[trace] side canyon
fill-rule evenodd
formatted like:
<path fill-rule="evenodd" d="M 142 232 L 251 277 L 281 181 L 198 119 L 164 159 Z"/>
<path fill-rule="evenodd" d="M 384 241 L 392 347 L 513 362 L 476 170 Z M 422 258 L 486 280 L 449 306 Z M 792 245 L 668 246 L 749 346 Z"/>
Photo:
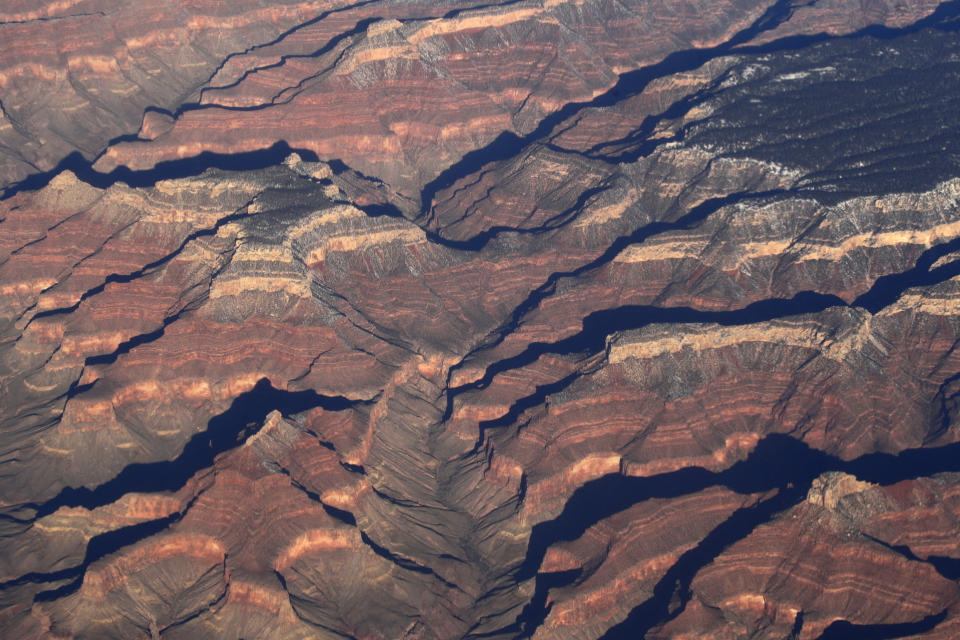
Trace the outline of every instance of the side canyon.
<path fill-rule="evenodd" d="M 8 0 L 0 9 L 0 637 L 7 639 L 287 639 L 784 640 L 960 638 L 960 0 L 236 0 L 69 0 L 43 3 Z"/>

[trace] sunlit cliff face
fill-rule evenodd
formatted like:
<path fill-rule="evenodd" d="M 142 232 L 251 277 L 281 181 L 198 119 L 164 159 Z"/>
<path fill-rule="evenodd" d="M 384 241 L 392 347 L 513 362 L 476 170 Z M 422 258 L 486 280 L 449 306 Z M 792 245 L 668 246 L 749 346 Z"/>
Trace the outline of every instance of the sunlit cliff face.
<path fill-rule="evenodd" d="M 3 638 L 454 639 L 957 637 L 960 626 L 960 445 L 955 424 L 960 383 L 960 123 L 960 2 L 693 2 L 234 2 L 229 5 L 91 1 L 7 6 L 0 16 L 0 141 L 0 634 Z"/>

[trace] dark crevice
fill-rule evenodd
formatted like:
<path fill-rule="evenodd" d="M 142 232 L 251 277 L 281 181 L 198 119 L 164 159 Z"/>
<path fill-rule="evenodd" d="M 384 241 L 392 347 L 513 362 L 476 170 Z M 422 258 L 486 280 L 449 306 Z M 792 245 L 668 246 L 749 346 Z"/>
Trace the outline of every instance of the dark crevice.
<path fill-rule="evenodd" d="M 363 181 L 370 182 L 379 187 L 389 187 L 384 181 L 375 176 L 365 174 L 356 169 L 349 166 L 341 159 L 334 158 L 334 159 L 325 160 L 334 175 L 348 174 Z"/>
<path fill-rule="evenodd" d="M 511 313 L 511 317 L 492 333 L 493 338 L 471 351 L 461 362 L 451 368 L 451 374 L 463 366 L 473 354 L 494 348 L 519 327 L 523 318 L 539 306 L 542 301 L 553 294 L 559 281 L 565 279 L 574 279 L 602 267 L 611 262 L 628 246 L 640 243 L 653 236 L 676 230 L 689 230 L 722 208 L 748 200 L 760 200 L 782 196 L 790 192 L 782 190 L 761 192 L 742 192 L 705 200 L 674 221 L 655 221 L 647 224 L 626 235 L 616 238 L 603 253 L 589 262 L 569 271 L 555 272 L 548 277 L 545 282 L 531 292 Z M 448 413 L 452 407 L 448 404 Z"/>
<path fill-rule="evenodd" d="M 582 331 L 553 343 L 531 343 L 519 354 L 499 361 L 487 367 L 482 377 L 471 383 L 448 389 L 445 419 L 452 415 L 454 398 L 462 393 L 486 388 L 497 375 L 531 364 L 544 354 L 569 354 L 598 353 L 606 347 L 607 336 L 616 332 L 634 330 L 653 324 L 715 323 L 725 326 L 738 326 L 764 322 L 796 315 L 816 313 L 835 307 L 861 307 L 874 314 L 898 300 L 907 289 L 918 286 L 929 286 L 949 280 L 960 273 L 960 259 L 933 269 L 929 268 L 938 258 L 960 249 L 960 239 L 955 239 L 924 251 L 911 269 L 898 274 L 891 274 L 877 279 L 869 290 L 850 305 L 836 296 L 812 291 L 801 292 L 789 299 L 767 299 L 755 302 L 740 309 L 725 311 L 705 311 L 684 307 L 662 307 L 642 305 L 632 305 L 593 312 L 582 320 Z"/>
<path fill-rule="evenodd" d="M 867 292 L 861 295 L 853 302 L 852 306 L 863 308 L 873 314 L 896 302 L 907 289 L 914 287 L 929 286 L 951 279 L 960 273 L 960 260 L 956 260 L 931 269 L 932 265 L 942 258 L 960 251 L 960 236 L 952 240 L 932 247 L 924 251 L 915 263 L 914 267 L 903 272 L 885 275 L 878 278 Z"/>
<path fill-rule="evenodd" d="M 318 444 L 324 448 L 330 451 L 336 452 L 337 450 L 334 444 L 331 442 L 322 438 L 321 435 L 312 429 L 308 428 L 304 428 L 305 433 L 310 435 L 315 438 Z M 375 397 L 374 402 L 377 401 Z"/>
<path fill-rule="evenodd" d="M 870 624 L 864 625 L 854 624 L 844 620 L 835 621 L 827 627 L 817 640 L 891 640 L 913 636 L 931 631 L 945 619 L 949 610 L 945 610 L 939 613 L 930 615 L 918 621 L 914 622 L 887 624 Z"/>
<path fill-rule="evenodd" d="M 522 137 L 505 131 L 486 147 L 469 152 L 426 185 L 420 193 L 421 206 L 419 217 L 430 217 L 436 198 L 441 191 L 453 187 L 461 180 L 480 171 L 492 164 L 516 157 L 532 144 L 543 142 L 555 134 L 558 127 L 584 109 L 609 107 L 643 91 L 652 80 L 680 72 L 693 70 L 710 60 L 728 54 L 761 54 L 800 48 L 823 41 L 841 38 L 849 39 L 867 36 L 889 38 L 905 35 L 930 26 L 953 27 L 942 23 L 960 14 L 960 0 L 952 0 L 943 4 L 928 17 L 904 28 L 870 27 L 842 36 L 822 34 L 786 38 L 758 46 L 741 46 L 760 33 L 775 28 L 787 20 L 797 6 L 809 6 L 815 2 L 796 3 L 790 0 L 783 0 L 774 4 L 752 25 L 716 47 L 675 52 L 656 64 L 622 74 L 614 87 L 590 101 L 569 103 L 544 118 L 532 132 Z M 650 153 L 667 140 L 646 140 L 662 120 L 679 117 L 708 98 L 723 79 L 717 79 L 706 88 L 677 101 L 662 113 L 646 118 L 636 130 L 621 141 L 606 143 L 630 147 L 616 155 L 600 153 L 601 146 L 579 155 L 611 162 L 631 162 Z M 378 205 L 382 211 L 390 205 Z M 396 209 L 390 215 L 400 215 Z M 476 242 L 479 237 L 465 242 Z M 469 245 L 456 248 L 474 248 Z M 811 190 L 811 197 L 818 195 Z M 506 230 L 497 228 L 496 233 Z"/>
<path fill-rule="evenodd" d="M 467 391 L 486 388 L 495 377 L 504 372 L 517 369 L 532 363 L 545 354 L 577 354 L 598 353 L 606 347 L 607 336 L 615 332 L 639 329 L 650 324 L 677 324 L 714 323 L 726 326 L 737 326 L 758 323 L 800 314 L 820 312 L 832 307 L 846 306 L 845 302 L 836 296 L 806 291 L 797 294 L 791 299 L 768 299 L 756 302 L 740 309 L 728 311 L 705 311 L 684 307 L 660 307 L 644 305 L 633 305 L 593 312 L 583 319 L 581 331 L 564 339 L 551 343 L 531 343 L 520 353 L 492 364 L 485 371 L 483 376 L 474 382 L 449 389 L 448 396 L 451 401 L 457 396 Z"/>
<path fill-rule="evenodd" d="M 320 628 L 338 637 L 348 640 L 360 640 L 357 638 L 347 633 L 328 626 L 317 623 L 306 618 L 299 612 L 297 604 L 301 599 L 289 591 L 286 580 L 280 571 L 274 569 L 274 574 L 278 581 L 283 591 L 287 593 L 290 603 L 297 618 L 314 627 Z"/>
<path fill-rule="evenodd" d="M 378 0 L 363 0 L 363 1 L 323 12 L 307 21 L 300 23 L 281 34 L 272 41 L 251 47 L 241 52 L 233 53 L 227 56 L 210 76 L 207 83 L 211 82 L 231 59 L 249 54 L 254 51 L 278 44 L 283 40 L 297 31 L 317 23 L 333 14 L 352 10 L 375 2 Z M 281 56 L 279 62 L 246 70 L 237 80 L 225 85 L 208 86 L 201 89 L 200 100 L 202 101 L 204 92 L 228 89 L 237 86 L 250 75 L 257 72 L 281 66 L 285 63 L 287 59 L 302 57 L 314 57 L 321 55 L 321 51 L 328 50 L 335 46 L 334 40 L 342 39 L 345 34 L 339 34 L 322 48 L 312 54 Z M 168 114 L 174 117 L 179 116 L 182 112 L 179 108 L 176 114 Z"/>
<path fill-rule="evenodd" d="M 449 19 L 454 18 L 463 13 L 472 12 L 476 12 L 492 8 L 501 8 L 513 5 L 524 1 L 526 0 L 505 0 L 504 2 L 498 3 L 490 3 L 482 4 L 456 9 L 450 10 L 441 17 L 444 19 Z"/>
<path fill-rule="evenodd" d="M 270 41 L 252 46 L 240 52 L 232 53 L 224 58 L 221 64 L 209 77 L 208 82 L 212 81 L 227 62 L 233 58 L 243 56 L 258 50 L 278 44 L 292 34 L 304 28 L 312 25 L 324 19 L 332 14 L 352 10 L 377 1 L 378 0 L 363 0 L 363 1 L 326 11 L 304 22 L 299 23 L 283 32 Z"/>
<path fill-rule="evenodd" d="M 295 480 L 289 470 L 282 467 L 278 469 L 290 479 L 291 484 L 303 492 L 313 501 L 319 503 L 327 514 L 340 522 L 358 529 L 362 542 L 368 546 L 375 554 L 408 571 L 432 576 L 450 588 L 460 589 L 454 584 L 449 582 L 441 577 L 431 568 L 396 554 L 373 541 L 358 525 L 355 517 L 351 512 L 331 506 L 322 500 L 319 494 L 312 491 L 299 482 Z"/>
<path fill-rule="evenodd" d="M 182 253 L 191 242 L 202 237 L 216 235 L 223 226 L 234 221 L 256 214 L 249 214 L 248 209 L 255 199 L 253 198 L 232 213 L 217 220 L 213 226 L 197 230 L 186 236 L 179 246 L 159 259 L 155 260 L 132 272 L 125 274 L 109 274 L 100 284 L 85 291 L 72 306 L 44 310 L 35 314 L 30 321 L 45 317 L 67 314 L 77 310 L 84 301 L 103 292 L 108 284 L 124 284 L 147 275 L 171 261 Z"/>
<path fill-rule="evenodd" d="M 746 537 L 760 525 L 769 521 L 779 513 L 803 499 L 807 486 L 802 486 L 780 489 L 776 495 L 751 506 L 738 509 L 730 517 L 715 528 L 693 548 L 682 554 L 675 564 L 671 566 L 653 588 L 653 595 L 646 601 L 632 609 L 624 621 L 610 628 L 601 638 L 607 640 L 644 638 L 650 630 L 678 616 L 685 608 L 692 595 L 690 588 L 694 576 L 728 546 Z"/>
<path fill-rule="evenodd" d="M 11 25 L 18 25 L 43 22 L 56 22 L 94 16 L 107 17 L 109 13 L 102 11 L 95 11 L 93 12 L 84 12 L 60 16 L 44 17 L 40 17 L 23 20 L 5 21 L 0 21 L 0 27 Z"/>
<path fill-rule="evenodd" d="M 51 601 L 72 594 L 80 588 L 86 571 L 90 565 L 99 560 L 167 529 L 182 518 L 201 495 L 202 491 L 196 495 L 180 510 L 165 517 L 131 525 L 93 536 L 87 542 L 84 558 L 80 565 L 48 573 L 31 573 L 0 584 L 0 590 L 31 583 L 45 582 L 47 583 L 70 579 L 69 582 L 58 587 L 37 593 L 34 598 L 36 602 Z"/>
<path fill-rule="evenodd" d="M 199 471 L 212 465 L 216 456 L 240 445 L 260 429 L 268 413 L 278 410 L 286 417 L 319 407 L 329 411 L 341 411 L 365 403 L 338 396 L 323 396 L 311 390 L 294 392 L 275 389 L 265 377 L 249 391 L 237 396 L 226 411 L 210 419 L 206 428 L 189 439 L 178 456 L 172 460 L 127 465 L 117 476 L 93 489 L 67 487 L 54 498 L 41 504 L 26 504 L 21 506 L 37 510 L 37 518 L 50 514 L 62 507 L 82 507 L 91 509 L 111 503 L 127 494 L 178 490 Z"/>
<path fill-rule="evenodd" d="M 947 432 L 951 423 L 951 417 L 960 407 L 960 388 L 954 388 L 960 381 L 960 371 L 945 379 L 940 385 L 936 397 L 940 406 L 938 419 L 933 423 L 929 432 L 925 438 L 924 444 L 934 442 Z"/>
<path fill-rule="evenodd" d="M 47 582 L 67 578 L 75 578 L 70 582 L 57 588 L 37 593 L 33 598 L 37 602 L 56 600 L 76 592 L 80 587 L 87 569 L 90 564 L 125 547 L 135 544 L 167 529 L 180 518 L 182 514 L 177 513 L 167 517 L 134 525 L 101 534 L 90 539 L 83 563 L 76 567 L 49 574 L 34 574 L 35 578 L 31 581 L 40 581 Z"/>
<path fill-rule="evenodd" d="M 683 554 L 654 587 L 654 596 L 632 610 L 627 619 L 609 630 L 603 638 L 637 638 L 679 614 L 691 596 L 690 584 L 698 571 L 709 564 L 731 544 L 746 537 L 756 528 L 804 499 L 813 480 L 826 471 L 846 472 L 861 480 L 885 486 L 906 480 L 944 472 L 960 471 L 960 443 L 934 448 L 910 449 L 897 454 L 872 453 L 847 461 L 814 449 L 788 436 L 774 434 L 764 437 L 747 458 L 718 473 L 695 466 L 647 477 L 634 477 L 612 474 L 587 483 L 575 491 L 557 518 L 536 525 L 532 530 L 526 558 L 516 574 L 518 582 L 535 577 L 548 548 L 557 542 L 577 539 L 591 526 L 638 503 L 648 500 L 673 498 L 696 493 L 715 486 L 724 486 L 744 496 L 777 490 L 777 494 L 751 506 L 741 508 L 707 535 L 697 546 Z M 546 614 L 528 607 L 518 622 L 525 635 L 530 635 Z"/>
<path fill-rule="evenodd" d="M 949 580 L 955 581 L 960 579 L 960 559 L 951 558 L 942 556 L 931 556 L 925 559 L 915 555 L 907 545 L 893 545 L 871 535 L 864 533 L 863 535 L 870 540 L 894 552 L 911 561 L 928 564 L 934 568 L 940 575 Z"/>
<path fill-rule="evenodd" d="M 202 104 L 204 92 L 232 88 L 238 85 L 250 75 L 259 71 L 281 66 L 288 58 L 305 57 L 316 57 L 336 45 L 333 41 L 313 54 L 302 56 L 282 56 L 280 62 L 246 70 L 239 79 L 229 84 L 209 87 L 210 82 L 219 74 L 230 60 L 247 55 L 255 51 L 276 45 L 297 31 L 317 23 L 333 14 L 353 10 L 378 0 L 364 0 L 360 2 L 326 11 L 306 21 L 293 26 L 270 41 L 251 46 L 244 50 L 227 54 L 202 84 L 200 90 L 200 99 L 196 102 L 188 102 L 178 105 L 173 111 L 159 106 L 149 106 L 144 109 L 144 116 L 148 113 L 158 113 L 175 120 L 187 112 L 209 108 L 220 108 L 226 110 L 254 110 L 264 107 L 242 108 L 223 107 L 215 104 Z M 110 140 L 94 162 L 113 145 L 124 142 L 146 142 L 140 138 L 138 133 L 121 134 Z M 338 43 L 347 34 L 339 34 L 335 39 Z"/>
<path fill-rule="evenodd" d="M 376 496 L 388 503 L 399 507 L 410 508 L 433 509 L 433 510 L 441 508 L 436 506 L 428 505 L 423 504 L 414 499 L 408 499 L 386 493 L 375 486 L 371 485 L 371 489 Z"/>
<path fill-rule="evenodd" d="M 537 573 L 536 578 L 534 595 L 518 616 L 517 621 L 512 627 L 503 630 L 503 632 L 517 632 L 520 637 L 529 637 L 534 629 L 538 628 L 545 620 L 552 608 L 552 603 L 547 602 L 550 590 L 571 585 L 583 574 L 583 570 L 578 568 L 564 571 L 547 573 Z"/>
<path fill-rule="evenodd" d="M 116 361 L 120 356 L 130 352 L 134 348 L 157 340 L 163 336 L 167 327 L 178 320 L 191 309 L 193 305 L 189 305 L 174 314 L 164 318 L 159 328 L 153 331 L 134 336 L 122 342 L 110 353 L 87 357 L 84 362 L 84 366 L 110 364 Z M 76 396 L 80 390 L 79 385 L 69 396 Z"/>
<path fill-rule="evenodd" d="M 183 305 L 177 312 L 165 317 L 158 328 L 152 331 L 135 335 L 119 343 L 112 352 L 87 357 L 84 361 L 84 367 L 98 365 L 112 364 L 122 355 L 127 354 L 136 347 L 153 342 L 161 338 L 165 333 L 166 328 L 181 318 L 187 313 L 197 308 L 206 298 L 206 293 L 191 301 Z M 85 385 L 80 385 L 78 380 L 71 387 L 67 393 L 67 398 L 72 398 L 92 388 L 96 381 Z M 170 254 L 158 263 L 162 263 L 169 260 L 186 246 L 186 240 L 175 253 Z M 103 286 L 87 291 L 87 297 L 103 290 Z M 208 284 L 220 273 L 220 268 L 209 275 Z M 129 276 L 117 276 L 116 281 L 127 282 Z M 141 275 L 151 268 L 149 265 L 139 271 Z M 130 274 L 129 279 L 137 276 Z M 199 233 L 208 233 L 208 229 Z M 220 220 L 218 226 L 224 221 Z"/>
<path fill-rule="evenodd" d="M 658 63 L 621 74 L 613 87 L 589 101 L 569 103 L 542 119 L 533 131 L 521 137 L 511 132 L 503 132 L 487 146 L 467 153 L 458 161 L 444 170 L 421 190 L 421 215 L 427 215 L 438 193 L 454 185 L 462 178 L 480 170 L 488 164 L 513 158 L 522 152 L 530 144 L 544 140 L 554 133 L 555 129 L 584 109 L 609 107 L 638 94 L 653 80 L 680 72 L 694 70 L 713 58 L 728 54 L 735 47 L 748 41 L 762 32 L 776 28 L 790 17 L 794 8 L 794 0 L 777 0 L 760 18 L 725 42 L 714 47 L 681 51 L 670 54 Z"/>
<path fill-rule="evenodd" d="M 355 303 L 331 287 L 318 280 L 313 280 L 317 290 L 330 297 L 324 300 L 330 307 L 339 314 L 358 330 L 401 350 L 413 355 L 418 353 L 416 345 L 393 332 L 365 314 Z M 351 312 L 370 326 L 364 326 L 347 312 Z M 334 301 L 340 301 L 347 307 L 346 311 L 336 305 Z"/>
<path fill-rule="evenodd" d="M 361 205 L 351 201 L 335 201 L 340 204 L 346 204 L 360 209 L 371 218 L 382 217 L 405 219 L 414 224 L 423 231 L 428 241 L 444 247 L 460 251 L 478 252 L 499 236 L 507 234 L 520 235 L 541 235 L 562 228 L 578 218 L 590 199 L 610 188 L 609 180 L 603 180 L 596 186 L 582 192 L 571 206 L 535 227 L 522 227 L 494 225 L 464 240 L 449 239 L 440 232 L 430 229 L 425 225 L 409 219 L 400 209 L 391 203 L 383 202 Z M 342 171 L 347 170 L 353 171 L 338 161 Z"/>
<path fill-rule="evenodd" d="M 168 625 L 158 630 L 161 639 L 170 629 L 175 629 L 211 612 L 219 609 L 221 604 L 228 597 L 229 591 L 229 575 L 227 581 L 226 587 L 215 600 L 209 603 L 204 607 L 200 608 L 191 614 L 181 619 L 175 620 Z M 152 628 L 148 626 L 148 630 L 152 632 Z M 242 636 L 237 640 L 245 640 Z"/>
<path fill-rule="evenodd" d="M 352 464 L 341 460 L 339 463 L 344 469 L 352 473 L 356 473 L 362 475 L 366 475 L 366 471 L 362 465 Z"/>
<path fill-rule="evenodd" d="M 448 588 L 454 589 L 462 591 L 457 585 L 445 579 L 438 574 L 431 568 L 399 555 L 380 545 L 375 542 L 362 530 L 360 530 L 361 540 L 377 555 L 387 560 L 405 570 L 425 575 L 431 576 Z"/>
<path fill-rule="evenodd" d="M 582 377 L 583 373 L 578 370 L 561 379 L 547 384 L 536 386 L 534 393 L 516 400 L 510 407 L 506 413 L 498 418 L 479 422 L 478 426 L 479 436 L 478 441 L 471 453 L 475 453 L 482 447 L 485 440 L 485 434 L 488 429 L 498 428 L 512 425 L 520 415 L 528 409 L 543 404 L 548 396 L 559 392 L 565 389 Z"/>
<path fill-rule="evenodd" d="M 357 525 L 356 520 L 352 513 L 346 510 L 339 509 L 321 501 L 317 498 L 322 503 L 322 507 L 327 515 L 345 524 L 356 527 Z"/>
<path fill-rule="evenodd" d="M 220 91 L 237 87 L 250 76 L 258 72 L 280 67 L 290 60 L 299 59 L 318 58 L 332 50 L 345 39 L 361 35 L 372 24 L 378 21 L 380 17 L 370 17 L 357 22 L 352 28 L 337 34 L 318 49 L 310 53 L 280 55 L 278 61 L 262 66 L 248 69 L 236 80 L 228 84 L 215 86 L 204 86 L 200 91 L 200 99 L 195 102 L 187 102 L 179 105 L 174 111 L 149 106 L 145 111 L 153 110 L 169 116 L 176 120 L 187 112 L 211 109 L 241 112 L 258 111 L 289 102 L 295 97 L 296 93 L 279 102 L 280 97 L 287 92 L 299 89 L 307 82 L 334 68 L 340 62 L 339 58 L 331 65 L 321 71 L 301 79 L 297 85 L 284 88 L 272 96 L 268 102 L 255 105 L 241 106 L 233 106 L 202 102 L 205 93 Z M 367 0 L 355 4 L 327 11 L 288 30 L 272 41 L 227 56 L 209 77 L 207 83 L 213 80 L 231 58 L 245 55 L 255 50 L 275 45 L 288 36 L 296 31 L 320 21 L 332 14 L 355 9 L 379 0 Z M 107 148 L 115 142 L 150 142 L 141 139 L 135 134 L 128 134 L 112 140 Z M 431 15 L 421 15 L 397 20 L 402 23 L 432 20 L 438 17 Z"/>
<path fill-rule="evenodd" d="M 323 501 L 319 494 L 311 490 L 295 479 L 290 471 L 283 467 L 278 466 L 278 470 L 289 478 L 291 485 L 303 492 L 309 499 L 319 504 L 327 514 L 338 521 L 353 527 L 357 526 L 356 520 L 352 513 L 332 506 Z"/>
<path fill-rule="evenodd" d="M 99 189 L 105 189 L 119 182 L 135 187 L 152 187 L 159 181 L 197 176 L 212 168 L 228 171 L 251 171 L 278 165 L 292 153 L 298 153 L 305 161 L 318 162 L 318 157 L 312 150 L 293 148 L 285 141 L 281 140 L 266 148 L 252 151 L 228 154 L 205 151 L 193 157 L 158 162 L 152 169 L 132 170 L 124 166 L 117 167 L 108 173 L 103 173 L 93 169 L 94 162 L 86 160 L 79 152 L 71 153 L 50 171 L 33 175 L 4 189 L 0 200 L 7 199 L 20 192 L 37 190 L 47 186 L 52 179 L 64 171 L 70 170 L 78 179 Z"/>
<path fill-rule="evenodd" d="M 64 396 L 65 398 L 69 399 L 88 392 L 95 387 L 99 379 L 96 379 L 91 382 L 82 384 L 79 382 L 80 378 L 77 378 L 70 386 Z"/>
<path fill-rule="evenodd" d="M 124 142 L 131 142 L 144 141 L 140 138 L 138 133 L 121 134 L 109 140 L 105 146 L 95 158 L 91 161 L 91 165 L 95 163 L 100 157 L 104 155 L 109 148 L 117 144 Z M 143 111 L 141 118 L 141 123 L 148 113 L 157 113 L 170 118 L 174 118 L 174 112 L 162 107 L 156 106 L 148 106 Z"/>
<path fill-rule="evenodd" d="M 126 231 L 135 225 L 138 220 L 131 220 L 112 230 L 106 237 L 101 239 L 96 246 L 90 249 L 70 264 L 63 267 L 65 273 L 70 274 L 83 264 L 99 255 L 111 241 L 120 236 Z M 17 321 L 29 315 L 38 305 L 43 296 L 63 282 L 69 275 L 61 279 L 54 282 L 48 286 L 44 287 L 39 293 L 34 296 L 33 303 L 21 311 L 17 319 Z M 33 319 L 32 315 L 27 324 L 31 323 Z M 47 313 L 43 315 L 54 315 L 54 313 Z M 73 310 L 76 306 L 72 306 L 68 309 Z"/>
<path fill-rule="evenodd" d="M 688 125 L 672 136 L 652 139 L 648 138 L 664 122 L 681 118 L 693 109 L 714 97 L 716 91 L 727 77 L 726 73 L 721 75 L 703 88 L 680 98 L 659 113 L 646 116 L 637 128 L 619 139 L 600 143 L 583 152 L 568 149 L 550 144 L 550 148 L 567 153 L 574 153 L 587 158 L 599 160 L 612 164 L 631 163 L 648 156 L 667 143 L 683 141 Z"/>
<path fill-rule="evenodd" d="M 137 542 L 166 528 L 178 518 L 179 514 L 124 527 L 92 537 L 88 542 L 85 558 L 83 564 L 52 572 L 32 572 L 11 580 L 0 583 L 0 591 L 29 583 L 53 582 L 76 578 L 82 574 L 88 564 L 124 546 Z M 61 587 L 57 589 L 39 593 L 38 600 L 54 599 L 73 592 L 80 583 L 72 580 L 70 584 Z M 122 544 L 113 544 L 113 542 L 123 540 Z M 110 551 L 101 552 L 106 549 Z"/>
<path fill-rule="evenodd" d="M 291 102 L 302 89 L 306 83 L 332 70 L 340 61 L 339 57 L 332 64 L 317 72 L 300 79 L 297 84 L 283 88 L 276 93 L 267 101 L 257 105 L 237 106 L 222 105 L 215 102 L 203 103 L 191 103 L 182 105 L 176 114 L 177 118 L 185 112 L 209 109 L 219 109 L 229 111 L 256 111 Z M 205 89 L 201 92 L 201 100 L 204 92 L 228 89 L 238 85 L 250 75 L 259 71 L 283 66 L 290 59 L 316 58 L 321 57 L 330 51 L 344 40 L 361 34 L 372 24 L 377 21 L 377 18 L 369 18 L 359 22 L 351 29 L 341 33 L 332 38 L 322 47 L 309 54 L 292 54 L 283 56 L 277 63 L 249 70 L 239 79 L 234 83 L 220 87 L 212 87 Z M 281 101 L 281 96 L 289 92 L 293 93 Z"/>
<path fill-rule="evenodd" d="M 799 640 L 803 628 L 804 620 L 804 614 L 803 609 L 797 612 L 793 626 L 791 629 L 791 633 L 787 640 Z"/>
<path fill-rule="evenodd" d="M 434 574 L 433 570 L 428 567 L 419 564 L 413 561 L 393 553 L 374 542 L 365 532 L 361 531 L 361 538 L 377 555 L 386 559 L 404 569 L 418 573 L 425 574 Z"/>
<path fill-rule="evenodd" d="M 73 219 L 88 213 L 92 205 L 88 205 L 79 211 L 64 218 L 60 219 L 51 226 L 46 228 L 39 237 L 31 240 L 9 252 L 6 257 L 0 260 L 0 266 L 4 265 L 13 257 L 18 255 L 28 248 L 43 242 L 49 237 L 49 233 Z M 112 232 L 108 241 L 114 237 L 118 233 L 130 227 L 130 224 L 123 226 L 120 230 Z M 88 258 L 97 253 L 102 248 L 104 243 L 101 243 L 100 249 L 86 257 Z M 19 205 L 11 208 L 12 211 L 20 208 Z M 99 202 L 99 197 L 94 203 Z M 0 218 L 0 223 L 4 220 Z M 78 266 L 75 263 L 74 267 Z"/>
<path fill-rule="evenodd" d="M 450 248 L 463 251 L 480 251 L 492 240 L 503 234 L 526 235 L 539 235 L 562 228 L 576 219 L 586 206 L 590 199 L 609 188 L 609 182 L 605 180 L 598 185 L 582 192 L 571 206 L 535 227 L 517 227 L 497 225 L 488 228 L 465 240 L 453 240 L 445 238 L 438 232 L 424 230 L 427 235 L 427 239 L 437 244 Z"/>

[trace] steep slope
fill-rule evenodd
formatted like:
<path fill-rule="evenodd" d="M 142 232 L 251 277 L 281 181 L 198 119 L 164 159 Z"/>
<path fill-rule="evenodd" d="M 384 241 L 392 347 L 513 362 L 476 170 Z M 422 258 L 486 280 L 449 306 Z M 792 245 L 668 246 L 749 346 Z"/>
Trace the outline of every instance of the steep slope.
<path fill-rule="evenodd" d="M 4 191 L 0 204 L 0 537 L 0 636 L 14 638 L 722 638 L 951 637 L 960 619 L 957 395 L 960 388 L 960 170 L 955 105 L 960 97 L 960 2 L 697 2 L 261 3 L 103 6 L 92 1 L 36 8 L 13 4 L 0 26 L 30 54 L 2 54 Z M 91 37 L 108 23 L 114 39 Z"/>

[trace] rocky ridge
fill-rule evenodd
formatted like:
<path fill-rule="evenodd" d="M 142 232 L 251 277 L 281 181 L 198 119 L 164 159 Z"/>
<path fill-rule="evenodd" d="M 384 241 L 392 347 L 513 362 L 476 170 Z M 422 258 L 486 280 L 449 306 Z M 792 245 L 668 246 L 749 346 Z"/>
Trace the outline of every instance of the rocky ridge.
<path fill-rule="evenodd" d="M 502 4 L 304 3 L 124 8 L 90 2 L 9 9 L 0 26 L 34 53 L 3 62 L 3 162 L 0 355 L 2 489 L 0 493 L 0 629 L 11 638 L 480 638 L 829 638 L 856 631 L 948 639 L 957 625 L 957 411 L 960 175 L 954 155 L 958 3 L 806 3 L 782 1 L 702 6 L 675 3 L 507 2 Z M 92 23 L 108 23 L 117 39 L 91 40 Z"/>

